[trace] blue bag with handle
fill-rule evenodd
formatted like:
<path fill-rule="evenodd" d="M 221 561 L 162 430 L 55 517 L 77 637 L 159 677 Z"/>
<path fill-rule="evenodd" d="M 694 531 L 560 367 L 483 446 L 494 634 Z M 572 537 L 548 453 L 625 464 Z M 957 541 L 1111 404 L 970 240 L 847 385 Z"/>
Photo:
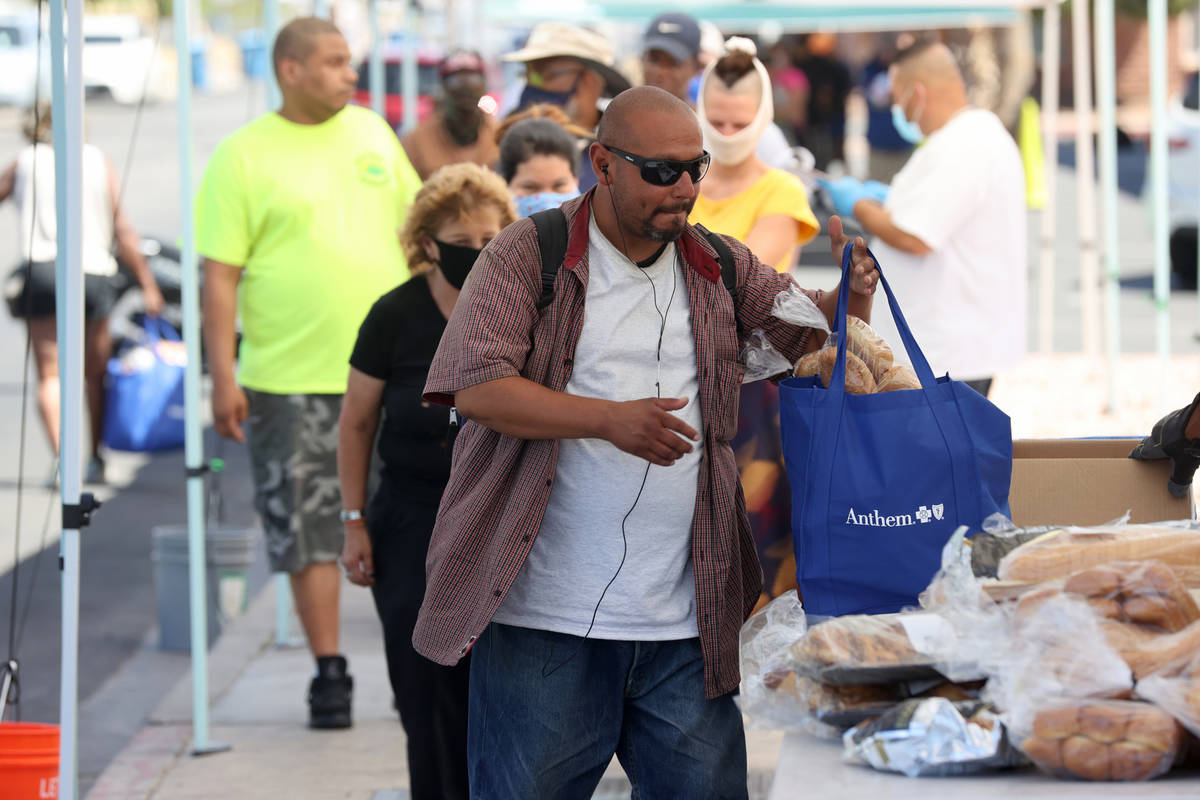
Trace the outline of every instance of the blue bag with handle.
<path fill-rule="evenodd" d="M 112 450 L 144 452 L 167 450 L 183 446 L 185 433 L 184 375 L 186 367 L 186 352 L 177 332 L 170 324 L 159 318 L 147 317 L 143 322 L 144 341 L 126 347 L 108 362 L 106 398 L 103 439 L 105 445 Z"/>
<path fill-rule="evenodd" d="M 997 512 L 1010 516 L 1008 502 L 1012 464 L 1011 427 L 1009 417 L 966 384 L 934 376 L 905 319 L 881 269 L 879 280 L 922 389 L 853 396 L 845 391 L 846 336 L 837 337 L 837 358 L 828 389 L 817 376 L 788 378 L 780 383 L 781 429 L 784 457 L 793 492 L 792 522 L 798 581 L 807 613 L 824 616 L 894 612 L 913 604 L 938 570 L 943 546 L 961 524 L 978 533 L 985 518 Z M 842 278 L 833 328 L 845 330 L 852 251 L 849 243 L 843 252 Z"/>

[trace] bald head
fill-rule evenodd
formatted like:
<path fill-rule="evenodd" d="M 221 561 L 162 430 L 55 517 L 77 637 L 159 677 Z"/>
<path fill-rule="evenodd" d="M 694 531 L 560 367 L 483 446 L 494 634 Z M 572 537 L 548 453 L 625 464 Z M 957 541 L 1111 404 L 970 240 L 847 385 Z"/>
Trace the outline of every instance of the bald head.
<path fill-rule="evenodd" d="M 278 77 L 281 62 L 286 59 L 303 62 L 315 51 L 318 39 L 324 35 L 342 36 L 341 31 L 332 23 L 327 20 L 315 17 L 301 17 L 291 21 L 280 30 L 275 40 L 272 53 L 273 67 Z"/>
<path fill-rule="evenodd" d="M 935 40 L 924 40 L 914 44 L 899 53 L 893 64 L 893 81 L 907 85 L 918 80 L 931 88 L 952 85 L 964 85 L 964 80 L 957 62 L 947 46 Z"/>
<path fill-rule="evenodd" d="M 698 142 L 701 137 L 699 126 L 694 110 L 687 103 L 661 88 L 649 86 L 642 86 L 629 89 L 617 95 L 605 110 L 597 131 L 597 140 L 603 144 L 637 152 L 649 152 L 653 149 L 645 147 L 655 138 L 667 131 L 678 131 L 682 127 L 686 130 L 694 129 Z"/>

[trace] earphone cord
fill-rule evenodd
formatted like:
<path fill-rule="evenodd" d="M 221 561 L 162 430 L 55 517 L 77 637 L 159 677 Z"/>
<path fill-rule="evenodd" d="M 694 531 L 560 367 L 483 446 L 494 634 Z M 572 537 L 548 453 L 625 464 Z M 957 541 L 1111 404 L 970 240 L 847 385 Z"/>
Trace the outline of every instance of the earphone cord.
<path fill-rule="evenodd" d="M 621 533 L 623 550 L 621 559 L 616 570 L 604 588 L 594 608 L 589 625 L 580 642 L 567 658 L 552 668 L 550 664 L 553 659 L 553 646 L 542 671 L 542 678 L 549 678 L 559 669 L 567 664 L 580 652 L 594 627 L 600 607 L 604 598 L 617 579 L 626 561 L 628 553 L 627 521 L 636 508 L 646 486 L 651 462 L 647 460 L 639 488 L 632 504 L 621 520 Z M 656 312 L 660 318 L 660 334 L 656 349 L 657 372 L 656 377 L 656 396 L 661 399 L 661 351 L 668 316 L 677 288 L 677 277 L 679 253 L 677 248 L 672 273 L 672 291 L 664 311 L 659 309 L 655 283 L 643 269 L 637 268 L 650 284 L 652 291 L 652 300 Z M 621 235 L 623 254 L 632 263 L 629 257 L 627 244 L 618 219 L 617 226 Z M 615 201 L 610 190 L 609 195 L 613 203 L 614 217 L 618 217 Z"/>

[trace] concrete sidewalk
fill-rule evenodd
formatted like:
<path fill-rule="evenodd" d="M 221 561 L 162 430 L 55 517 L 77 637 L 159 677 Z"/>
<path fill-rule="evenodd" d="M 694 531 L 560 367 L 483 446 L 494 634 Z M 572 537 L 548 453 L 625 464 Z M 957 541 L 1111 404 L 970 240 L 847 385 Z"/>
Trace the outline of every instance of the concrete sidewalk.
<path fill-rule="evenodd" d="M 191 677 L 185 674 L 155 710 L 147 724 L 92 785 L 88 800 L 179 800 L 260 798 L 265 797 L 401 800 L 409 797 L 404 733 L 392 708 L 379 624 L 368 591 L 346 584 L 343 595 L 343 645 L 355 680 L 354 727 L 345 731 L 311 731 L 305 727 L 307 711 L 304 700 L 313 661 L 304 647 L 277 648 L 272 642 L 275 604 L 274 588 L 268 586 L 223 634 L 210 653 L 211 742 L 231 745 L 231 751 L 199 757 L 191 756 Z M 752 798 L 766 798 L 781 745 L 781 735 L 752 731 L 748 733 Z M 628 785 L 615 760 L 599 789 L 596 798 L 630 797 Z"/>

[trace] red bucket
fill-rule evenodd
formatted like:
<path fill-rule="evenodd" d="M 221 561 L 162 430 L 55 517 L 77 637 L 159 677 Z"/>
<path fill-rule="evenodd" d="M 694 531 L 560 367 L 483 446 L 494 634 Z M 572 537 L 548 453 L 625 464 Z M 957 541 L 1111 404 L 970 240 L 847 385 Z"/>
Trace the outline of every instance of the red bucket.
<path fill-rule="evenodd" d="M 52 800 L 58 797 L 59 747 L 59 726 L 51 724 L 10 722 L 0 724 L 0 800 Z"/>

